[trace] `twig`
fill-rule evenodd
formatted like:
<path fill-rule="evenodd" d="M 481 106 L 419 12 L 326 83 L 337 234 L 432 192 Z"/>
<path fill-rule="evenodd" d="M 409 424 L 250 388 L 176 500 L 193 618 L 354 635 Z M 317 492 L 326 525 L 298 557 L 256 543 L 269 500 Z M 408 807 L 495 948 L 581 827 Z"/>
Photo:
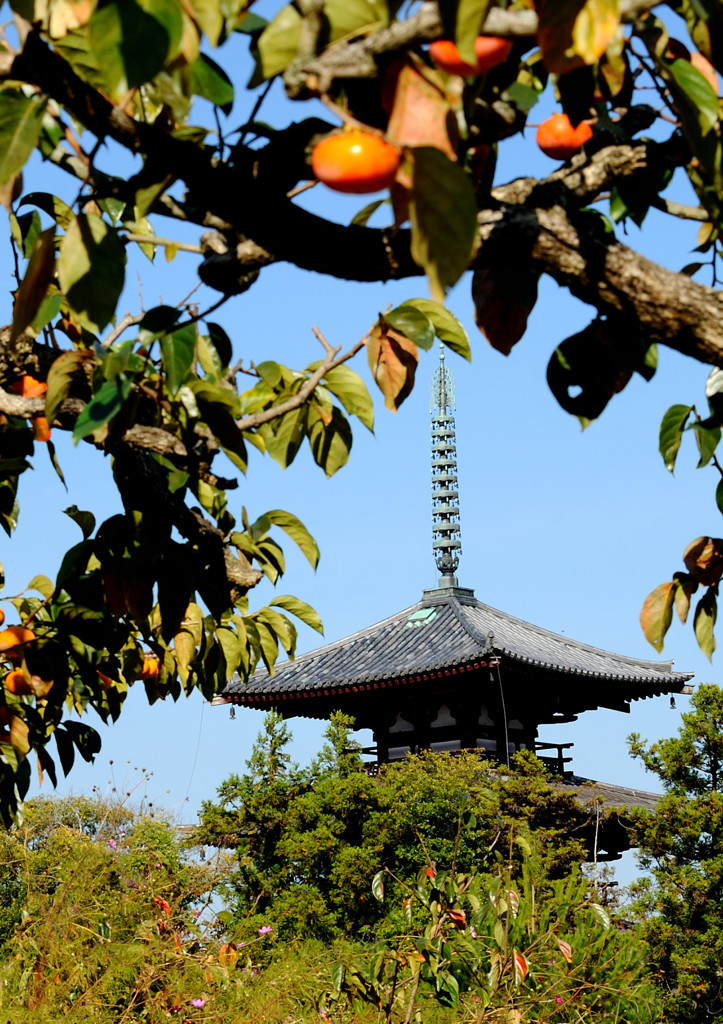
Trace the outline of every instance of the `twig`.
<path fill-rule="evenodd" d="M 101 344 L 101 348 L 105 349 L 109 348 L 128 327 L 136 325 L 142 321 L 144 314 L 132 315 L 127 311 L 119 322 L 108 334 Z"/>
<path fill-rule="evenodd" d="M 297 393 L 278 405 L 269 408 L 249 415 L 236 421 L 237 428 L 242 431 L 249 430 L 280 417 L 304 404 L 327 373 L 336 367 L 348 361 L 366 344 L 366 338 L 356 343 L 347 353 L 337 358 L 341 346 L 333 348 L 315 326 L 312 331 L 325 349 L 327 354 L 311 377 L 303 384 Z"/>
<path fill-rule="evenodd" d="M 310 180 L 300 184 L 286 193 L 286 198 L 291 199 L 314 187 L 318 184 L 318 180 Z"/>
<path fill-rule="evenodd" d="M 130 232 L 125 235 L 126 240 L 132 242 L 136 242 L 140 244 L 148 244 L 170 246 L 180 251 L 191 252 L 200 255 L 203 251 L 200 246 L 190 243 L 172 240 L 154 235 L 139 234 Z"/>
<path fill-rule="evenodd" d="M 255 103 L 248 121 L 239 139 L 238 146 L 243 145 L 245 139 L 249 128 L 257 116 L 261 107 L 269 92 L 273 84 L 274 79 L 270 79 L 257 99 Z"/>
<path fill-rule="evenodd" d="M 678 218 L 702 222 L 707 222 L 710 218 L 710 214 L 702 207 L 695 207 L 683 204 L 658 196 L 651 201 L 651 205 L 655 208 Z"/>

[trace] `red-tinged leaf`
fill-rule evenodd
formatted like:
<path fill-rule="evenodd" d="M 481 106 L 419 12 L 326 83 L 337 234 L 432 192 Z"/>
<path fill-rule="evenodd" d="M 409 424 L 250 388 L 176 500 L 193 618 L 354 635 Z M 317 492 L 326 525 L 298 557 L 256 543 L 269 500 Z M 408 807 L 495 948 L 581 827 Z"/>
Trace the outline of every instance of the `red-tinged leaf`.
<path fill-rule="evenodd" d="M 154 897 L 154 901 L 164 915 L 170 915 L 171 909 L 169 903 L 165 900 L 160 897 Z"/>
<path fill-rule="evenodd" d="M 708 587 L 718 584 L 723 574 L 723 538 L 699 537 L 685 548 L 683 559 L 686 568 L 695 582 Z"/>
<path fill-rule="evenodd" d="M 466 916 L 464 911 L 459 909 L 450 909 L 448 912 L 449 917 L 455 926 L 462 928 L 466 927 Z"/>
<path fill-rule="evenodd" d="M 671 624 L 674 596 L 676 587 L 674 581 L 660 585 L 647 597 L 640 614 L 640 621 L 645 637 L 660 654 L 663 648 L 665 635 Z"/>
<path fill-rule="evenodd" d="M 529 267 L 498 267 L 492 268 L 480 268 L 474 272 L 472 284 L 472 294 L 475 307 L 475 320 L 479 329 L 495 349 L 508 356 L 512 348 L 524 336 L 529 315 L 537 300 L 539 274 Z"/>
<path fill-rule="evenodd" d="M 576 18 L 584 4 L 584 0 L 539 0 L 535 5 L 539 17 L 537 37 L 545 65 L 549 71 L 555 74 L 564 74 L 584 65 L 583 58 L 575 53 L 573 45 L 573 30 Z"/>
<path fill-rule="evenodd" d="M 572 963 L 572 949 L 569 943 L 557 937 L 557 944 L 561 954 L 568 963 Z"/>
<path fill-rule="evenodd" d="M 55 255 L 54 248 L 55 226 L 44 231 L 36 238 L 25 275 L 18 289 L 14 307 L 10 344 L 32 323 L 45 297 L 53 277 L 55 265 Z"/>
<path fill-rule="evenodd" d="M 450 160 L 456 161 L 458 136 L 457 124 L 448 99 L 441 87 L 433 79 L 437 76 L 417 58 L 410 54 L 403 62 L 398 62 L 388 74 L 394 75 L 394 97 L 386 134 L 389 141 L 401 147 L 430 146 L 442 151 Z M 412 181 L 408 180 L 404 183 L 410 185 Z"/>
<path fill-rule="evenodd" d="M 516 949 L 513 954 L 515 979 L 515 983 L 519 985 L 525 978 L 529 970 L 529 965 L 525 956 Z"/>
<path fill-rule="evenodd" d="M 372 330 L 367 340 L 367 353 L 369 365 L 374 378 L 385 398 L 385 406 L 392 411 L 396 411 L 412 391 L 418 360 L 417 348 L 412 341 L 393 329 L 378 323 Z"/>

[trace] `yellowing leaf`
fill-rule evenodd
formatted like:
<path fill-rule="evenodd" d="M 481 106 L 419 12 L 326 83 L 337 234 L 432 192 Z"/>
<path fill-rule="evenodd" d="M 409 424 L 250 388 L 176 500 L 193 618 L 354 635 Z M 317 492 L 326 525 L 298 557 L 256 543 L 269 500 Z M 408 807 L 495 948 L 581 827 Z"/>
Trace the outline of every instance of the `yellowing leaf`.
<path fill-rule="evenodd" d="M 618 0 L 587 0 L 575 20 L 572 35 L 574 52 L 581 57 L 585 64 L 593 64 L 604 54 L 609 43 L 614 37 L 619 25 Z"/>
<path fill-rule="evenodd" d="M 538 40 L 546 67 L 553 73 L 561 75 L 585 64 L 592 64 L 602 56 L 617 30 L 619 23 L 618 0 L 539 0 L 537 5 L 539 17 Z"/>
<path fill-rule="evenodd" d="M 674 582 L 668 582 L 660 585 L 647 597 L 640 614 L 640 623 L 646 638 L 660 654 L 663 648 L 665 635 L 671 624 L 675 586 Z"/>

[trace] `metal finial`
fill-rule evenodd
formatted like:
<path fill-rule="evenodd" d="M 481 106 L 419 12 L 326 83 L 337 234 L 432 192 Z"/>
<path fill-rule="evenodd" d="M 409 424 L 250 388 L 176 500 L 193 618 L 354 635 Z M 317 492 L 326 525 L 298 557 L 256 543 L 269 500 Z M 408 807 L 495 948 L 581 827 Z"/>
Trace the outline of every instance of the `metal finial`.
<path fill-rule="evenodd" d="M 455 573 L 458 566 L 461 549 L 456 453 L 455 424 L 453 413 L 455 408 L 454 377 L 444 362 L 444 349 L 440 343 L 440 362 L 433 375 L 431 385 L 432 441 L 432 489 L 433 549 L 436 566 L 447 585 L 457 585 Z"/>

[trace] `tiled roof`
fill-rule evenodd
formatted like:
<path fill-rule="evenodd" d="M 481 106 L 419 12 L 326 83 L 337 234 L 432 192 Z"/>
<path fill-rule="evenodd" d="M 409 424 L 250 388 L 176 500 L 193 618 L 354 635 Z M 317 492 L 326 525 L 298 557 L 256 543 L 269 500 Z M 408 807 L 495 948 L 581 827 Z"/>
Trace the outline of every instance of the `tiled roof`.
<path fill-rule="evenodd" d="M 630 697 L 679 691 L 692 674 L 672 672 L 672 662 L 658 662 L 625 657 L 570 640 L 495 609 L 476 600 L 471 590 L 452 587 L 426 591 L 421 601 L 375 625 L 277 666 L 273 676 L 260 670 L 245 684 L 237 677 L 231 680 L 223 695 L 234 701 L 285 694 L 311 694 L 343 687 L 428 674 L 457 666 L 472 666 L 489 657 L 499 656 L 523 667 L 624 684 L 631 688 Z"/>

